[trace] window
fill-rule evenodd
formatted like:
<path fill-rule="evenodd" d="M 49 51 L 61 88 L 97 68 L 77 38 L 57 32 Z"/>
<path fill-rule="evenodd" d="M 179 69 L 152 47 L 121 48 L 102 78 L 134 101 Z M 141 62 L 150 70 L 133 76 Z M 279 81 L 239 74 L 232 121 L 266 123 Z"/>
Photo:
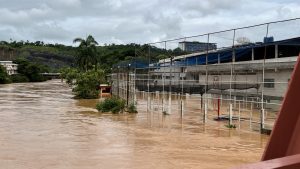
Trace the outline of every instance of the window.
<path fill-rule="evenodd" d="M 275 86 L 274 82 L 276 81 L 273 79 L 264 79 L 264 87 L 267 88 L 274 88 Z"/>

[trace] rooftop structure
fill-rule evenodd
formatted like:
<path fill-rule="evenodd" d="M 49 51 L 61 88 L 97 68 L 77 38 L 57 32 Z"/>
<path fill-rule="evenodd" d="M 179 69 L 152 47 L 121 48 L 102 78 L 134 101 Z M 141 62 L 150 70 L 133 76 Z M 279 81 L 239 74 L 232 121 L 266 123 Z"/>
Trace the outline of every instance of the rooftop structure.
<path fill-rule="evenodd" d="M 195 41 L 192 42 L 188 41 L 181 41 L 183 42 L 179 42 L 179 48 L 184 51 L 189 52 L 197 52 L 206 51 L 207 49 L 209 50 L 213 50 L 217 49 L 217 47 L 216 43 L 207 43 Z"/>
<path fill-rule="evenodd" d="M 232 57 L 232 53 L 233 49 L 231 47 L 217 50 L 209 50 L 208 53 L 205 51 L 184 55 L 174 57 L 174 63 L 172 64 L 185 66 L 200 65 L 206 65 L 206 55 L 208 64 L 218 64 L 222 63 L 246 61 L 255 60 L 260 60 L 264 59 L 264 49 L 267 45 L 267 52 L 266 59 L 276 58 L 280 58 L 294 56 L 298 56 L 299 52 L 300 41 L 300 37 L 293 38 L 279 41 L 275 41 L 264 43 L 251 43 L 243 45 L 238 45 L 234 46 L 235 55 L 236 56 Z M 163 59 L 158 61 L 162 67 L 164 63 L 169 63 L 171 59 Z"/>

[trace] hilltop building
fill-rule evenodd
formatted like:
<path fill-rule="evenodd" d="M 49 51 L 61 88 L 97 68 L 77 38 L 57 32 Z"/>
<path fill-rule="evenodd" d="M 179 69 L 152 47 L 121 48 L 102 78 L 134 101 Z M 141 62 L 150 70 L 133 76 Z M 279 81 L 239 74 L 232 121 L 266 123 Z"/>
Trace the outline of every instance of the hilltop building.
<path fill-rule="evenodd" d="M 15 64 L 11 61 L 0 61 L 0 65 L 2 65 L 6 70 L 8 75 L 18 74 L 17 73 L 17 64 Z"/>

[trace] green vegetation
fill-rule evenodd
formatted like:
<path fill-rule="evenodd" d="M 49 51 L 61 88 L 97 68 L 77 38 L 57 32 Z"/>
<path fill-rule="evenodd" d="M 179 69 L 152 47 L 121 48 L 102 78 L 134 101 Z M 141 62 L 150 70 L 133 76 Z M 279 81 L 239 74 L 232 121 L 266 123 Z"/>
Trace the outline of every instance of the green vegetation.
<path fill-rule="evenodd" d="M 138 113 L 137 110 L 136 106 L 132 103 L 128 105 L 130 106 L 127 107 L 127 112 L 130 113 Z"/>
<path fill-rule="evenodd" d="M 99 97 L 99 85 L 105 82 L 105 73 L 102 69 L 98 68 L 96 60 L 96 44 L 98 44 L 93 37 L 89 35 L 86 40 L 79 38 L 74 39 L 74 42 L 80 42 L 75 60 L 77 68 L 64 68 L 60 70 L 61 76 L 62 78 L 66 79 L 66 83 L 73 87 L 73 91 L 75 95 L 75 98 L 82 99 L 93 99 Z"/>
<path fill-rule="evenodd" d="M 12 78 L 14 83 L 15 82 L 41 82 L 47 80 L 47 79 L 42 76 L 41 73 L 49 72 L 48 69 L 49 69 L 47 66 L 39 64 L 32 63 L 27 60 L 23 59 L 18 59 L 13 62 L 17 64 L 18 64 L 18 70 L 17 70 L 19 75 L 14 75 Z"/>
<path fill-rule="evenodd" d="M 78 67 L 79 68 L 86 71 L 91 68 L 96 67 L 97 69 L 97 65 L 98 61 L 96 55 L 97 57 L 96 45 L 98 45 L 97 41 L 90 35 L 85 39 L 79 38 L 75 38 L 73 42 L 75 43 L 79 42 L 80 44 L 77 50 L 77 54 L 75 60 Z"/>
<path fill-rule="evenodd" d="M 9 75 L 7 73 L 5 68 L 1 65 L 0 66 L 0 84 L 4 84 L 12 82 L 11 81 Z"/>
<path fill-rule="evenodd" d="M 72 68 L 65 68 L 60 71 L 61 73 L 61 78 L 66 79 L 66 83 L 70 85 L 69 86 L 73 87 L 73 91 L 75 95 L 75 98 L 82 99 L 94 99 L 99 97 L 99 86 L 101 83 L 105 83 L 105 74 L 103 70 L 99 69 L 92 69 L 85 71 L 87 72 L 80 71 L 80 69 Z"/>
<path fill-rule="evenodd" d="M 77 99 L 78 98 L 91 99 L 98 98 L 99 96 L 99 89 L 98 89 L 101 82 L 103 83 L 105 81 L 104 76 L 105 78 L 104 72 L 101 70 L 90 70 L 88 71 L 79 73 L 75 80 L 75 86 L 73 89 L 73 91 Z"/>
<path fill-rule="evenodd" d="M 14 60 L 22 58 L 34 63 L 46 65 L 50 68 L 49 71 L 52 72 L 57 72 L 60 68 L 72 66 L 74 60 L 74 56 L 76 52 L 73 46 L 67 46 L 59 44 L 46 44 L 40 41 L 35 42 L 15 41 L 8 42 L 4 41 L 0 41 L 0 60 Z"/>
<path fill-rule="evenodd" d="M 111 73 L 113 64 L 126 64 L 138 60 L 147 64 L 150 50 L 150 61 L 156 61 L 159 59 L 168 58 L 175 55 L 186 54 L 178 48 L 173 50 L 167 50 L 147 45 L 131 44 L 121 45 L 109 44 L 111 45 L 98 46 L 98 42 L 90 35 L 85 38 L 76 38 L 72 41 L 79 44 L 78 47 L 69 46 L 58 44 L 47 44 L 41 41 L 32 42 L 26 41 L 15 41 L 11 40 L 10 42 L 2 41 L 0 43 L 0 60 L 16 60 L 15 63 L 19 64 L 19 75 L 13 75 L 11 78 L 13 82 L 37 82 L 46 80 L 39 74 L 46 72 L 61 72 L 61 77 L 65 79 L 68 84 L 72 87 L 76 98 L 98 98 L 98 87 L 100 83 L 105 83 L 106 74 Z M 5 79 L 4 74 L 1 79 Z"/>
<path fill-rule="evenodd" d="M 15 83 L 28 82 L 41 82 L 47 80 L 47 79 L 42 76 L 41 73 L 48 72 L 48 68 L 47 66 L 35 64 L 28 61 L 24 59 L 18 59 L 13 62 L 18 64 L 18 74 L 16 74 L 9 76 L 6 71 L 6 69 L 2 66 L 0 66 L 0 84 L 11 83 L 11 82 Z"/>
<path fill-rule="evenodd" d="M 112 98 L 107 98 L 103 101 L 99 102 L 96 106 L 96 109 L 100 112 L 104 112 L 102 113 L 106 112 L 119 113 L 124 111 L 125 105 L 125 100 L 115 97 L 110 97 Z"/>
<path fill-rule="evenodd" d="M 166 112 L 168 111 L 163 111 L 162 114 L 164 115 L 168 115 L 170 114 Z"/>
<path fill-rule="evenodd" d="M 226 125 L 225 126 L 225 127 L 230 128 L 236 128 L 236 125 L 234 124 L 228 124 Z"/>
<path fill-rule="evenodd" d="M 80 72 L 78 69 L 74 68 L 67 67 L 69 68 L 62 68 L 60 71 L 61 74 L 60 75 L 62 79 L 65 79 L 67 84 L 69 84 L 69 86 L 73 86 L 74 85 L 74 81 Z"/>
<path fill-rule="evenodd" d="M 58 72 L 61 68 L 68 67 L 79 67 L 83 69 L 95 67 L 100 68 L 108 74 L 111 70 L 112 65 L 122 62 L 127 62 L 135 60 L 142 60 L 148 63 L 149 45 L 130 44 L 118 45 L 112 44 L 101 46 L 97 46 L 97 42 L 90 34 L 86 39 L 78 38 L 74 39 L 74 43 L 79 43 L 79 47 L 76 47 L 59 44 L 47 44 L 41 41 L 32 42 L 26 41 L 12 41 L 8 42 L 4 41 L 0 41 L 0 60 L 15 60 L 21 58 L 25 59 L 33 63 L 47 65 L 50 72 Z M 167 50 L 151 46 L 150 49 L 151 61 L 155 61 L 173 56 L 181 55 L 186 53 L 178 48 L 171 50 Z"/>
<path fill-rule="evenodd" d="M 20 74 L 13 74 L 15 75 L 11 75 L 11 77 L 10 77 L 12 82 L 15 83 L 20 83 L 29 82 L 29 80 L 27 76 Z"/>

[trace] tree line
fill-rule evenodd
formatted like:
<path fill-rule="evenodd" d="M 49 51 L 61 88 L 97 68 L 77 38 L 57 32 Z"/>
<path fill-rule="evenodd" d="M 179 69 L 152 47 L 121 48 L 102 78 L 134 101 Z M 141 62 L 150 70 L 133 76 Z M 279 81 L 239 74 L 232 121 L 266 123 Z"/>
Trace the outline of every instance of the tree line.
<path fill-rule="evenodd" d="M 137 44 L 133 43 L 120 45 L 112 44 L 99 45 L 92 35 L 90 35 L 85 38 L 76 38 L 73 40 L 74 44 L 79 44 L 79 46 L 70 46 L 56 43 L 52 44 L 46 43 L 42 41 L 31 42 L 27 41 L 0 41 L 0 58 L 8 60 L 12 60 L 18 58 L 24 58 L 40 64 L 47 64 L 52 70 L 52 72 L 59 71 L 59 68 L 66 67 L 74 67 L 84 65 L 87 67 L 101 67 L 105 72 L 109 73 L 112 66 L 120 62 L 133 60 L 136 59 L 148 62 L 149 52 L 150 47 L 150 55 L 151 61 L 155 61 L 173 56 L 181 55 L 186 53 L 178 48 L 171 50 L 172 49 L 167 50 L 153 46 Z"/>
<path fill-rule="evenodd" d="M 26 41 L 12 41 L 8 42 L 2 41 L 0 43 L 0 50 L 8 52 L 10 57 L 16 55 L 14 63 L 19 64 L 18 73 L 19 74 L 9 77 L 3 73 L 3 84 L 9 81 L 16 82 L 33 82 L 46 80 L 41 77 L 40 73 L 47 72 L 51 69 L 51 65 L 45 66 L 41 63 L 39 61 L 37 57 L 48 56 L 43 59 L 46 64 L 48 59 L 49 63 L 54 57 L 51 57 L 58 54 L 63 58 L 72 56 L 72 63 L 63 68 L 54 70 L 54 72 L 61 72 L 61 75 L 73 89 L 74 93 L 77 98 L 98 98 L 98 87 L 100 83 L 106 83 L 105 76 L 110 73 L 113 65 L 126 61 L 132 61 L 136 59 L 143 60 L 148 63 L 150 57 L 150 61 L 157 61 L 160 59 L 168 58 L 172 56 L 187 54 L 178 48 L 172 50 L 168 50 L 159 48 L 145 44 L 143 45 L 131 43 L 132 44 L 117 45 L 113 44 L 101 46 L 91 34 L 85 38 L 76 38 L 73 40 L 74 46 L 68 46 L 60 44 L 47 44 L 41 41 L 32 42 Z M 24 56 L 21 51 L 26 50 L 32 52 Z M 0 78 L 0 84 L 1 82 L 1 76 Z"/>

